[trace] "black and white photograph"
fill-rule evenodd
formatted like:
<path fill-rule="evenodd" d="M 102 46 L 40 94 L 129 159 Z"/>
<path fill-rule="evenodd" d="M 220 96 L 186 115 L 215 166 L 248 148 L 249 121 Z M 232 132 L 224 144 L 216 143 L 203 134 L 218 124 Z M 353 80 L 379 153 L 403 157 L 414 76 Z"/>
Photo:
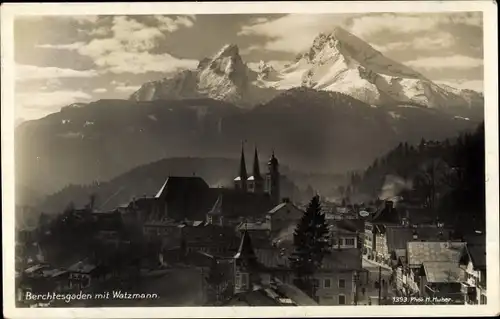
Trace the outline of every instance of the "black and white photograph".
<path fill-rule="evenodd" d="M 10 82 L 10 103 L 2 102 L 2 118 L 9 113 L 9 149 L 2 124 L 2 188 L 9 188 L 11 204 L 3 205 L 4 254 L 9 244 L 13 259 L 4 261 L 4 274 L 12 283 L 10 316 L 35 307 L 41 312 L 70 308 L 77 310 L 135 308 L 150 309 L 169 308 L 171 317 L 179 307 L 198 307 L 198 317 L 226 309 L 246 309 L 223 316 L 250 315 L 246 307 L 288 307 L 283 315 L 297 307 L 332 306 L 327 313 L 374 314 L 381 308 L 395 315 L 418 315 L 419 309 L 437 305 L 459 314 L 463 305 L 471 312 L 498 314 L 498 113 L 496 61 L 496 41 L 485 36 L 498 23 L 485 8 L 497 11 L 493 2 L 484 1 L 465 10 L 423 9 L 390 10 L 390 2 L 373 12 L 374 3 L 350 11 L 348 2 L 315 3 L 316 11 L 283 10 L 265 10 L 266 4 L 202 3 L 181 4 L 170 12 L 168 4 L 149 4 L 149 13 L 143 8 L 101 12 L 74 10 L 66 3 L 64 14 L 31 10 L 10 10 L 10 43 L 2 36 L 2 82 Z M 11 54 L 9 79 L 4 72 L 4 60 Z M 411 306 L 413 313 L 402 313 L 396 306 Z M 4 178 L 9 164 L 10 183 Z M 210 5 L 222 11 L 209 12 Z"/>

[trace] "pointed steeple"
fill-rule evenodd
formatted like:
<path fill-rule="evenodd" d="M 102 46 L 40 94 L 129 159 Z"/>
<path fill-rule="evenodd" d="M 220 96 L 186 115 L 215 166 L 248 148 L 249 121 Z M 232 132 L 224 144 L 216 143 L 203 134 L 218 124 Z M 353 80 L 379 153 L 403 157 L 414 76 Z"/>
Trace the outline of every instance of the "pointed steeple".
<path fill-rule="evenodd" d="M 239 176 L 241 180 L 241 186 L 243 190 L 246 190 L 246 182 L 248 178 L 248 174 L 247 173 L 245 160 L 244 149 L 244 142 L 242 142 L 241 157 L 240 161 Z"/>
<path fill-rule="evenodd" d="M 235 254 L 234 259 L 251 260 L 255 260 L 257 259 L 252 245 L 250 236 L 246 228 L 242 236 L 239 248 L 237 253 Z"/>
<path fill-rule="evenodd" d="M 257 147 L 255 147 L 254 155 L 253 172 L 253 176 L 255 180 L 260 179 L 262 178 L 260 172 L 260 168 L 258 154 Z"/>

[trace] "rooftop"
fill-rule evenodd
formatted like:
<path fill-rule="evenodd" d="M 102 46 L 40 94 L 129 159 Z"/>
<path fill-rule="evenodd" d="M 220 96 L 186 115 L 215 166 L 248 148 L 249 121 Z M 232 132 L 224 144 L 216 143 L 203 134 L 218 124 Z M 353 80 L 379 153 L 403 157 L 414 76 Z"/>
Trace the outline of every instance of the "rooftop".
<path fill-rule="evenodd" d="M 466 243 L 460 242 L 408 242 L 407 246 L 408 264 L 411 266 L 417 266 L 421 265 L 425 262 L 450 262 L 458 264 L 465 250 Z"/>
<path fill-rule="evenodd" d="M 423 265 L 426 276 L 427 282 L 434 283 L 456 283 L 460 282 L 465 281 L 465 272 L 456 263 L 452 262 L 424 262 Z"/>
<path fill-rule="evenodd" d="M 251 223 L 246 222 L 242 222 L 237 226 L 237 230 L 240 231 L 247 230 L 251 231 L 255 231 L 259 230 L 266 231 L 270 230 L 270 226 L 268 223 L 262 222 L 249 222 Z"/>
<path fill-rule="evenodd" d="M 80 261 L 70 266 L 68 269 L 69 272 L 74 272 L 89 273 L 95 269 L 96 267 L 95 265 L 87 263 L 83 261 Z"/>

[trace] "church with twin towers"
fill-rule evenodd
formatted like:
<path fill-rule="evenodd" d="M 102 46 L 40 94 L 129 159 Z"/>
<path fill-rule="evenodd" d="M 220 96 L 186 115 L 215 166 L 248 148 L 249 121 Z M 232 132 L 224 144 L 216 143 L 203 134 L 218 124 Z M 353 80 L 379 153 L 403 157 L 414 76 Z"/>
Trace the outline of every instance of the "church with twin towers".
<path fill-rule="evenodd" d="M 238 175 L 234 180 L 234 189 L 244 192 L 256 193 L 260 194 L 265 193 L 269 194 L 273 203 L 278 203 L 281 201 L 280 194 L 280 180 L 279 163 L 273 150 L 272 154 L 267 164 L 268 171 L 263 176 L 261 173 L 257 147 L 254 148 L 254 154 L 252 175 L 248 176 L 245 158 L 244 142 L 242 145 L 240 161 L 240 165 Z"/>

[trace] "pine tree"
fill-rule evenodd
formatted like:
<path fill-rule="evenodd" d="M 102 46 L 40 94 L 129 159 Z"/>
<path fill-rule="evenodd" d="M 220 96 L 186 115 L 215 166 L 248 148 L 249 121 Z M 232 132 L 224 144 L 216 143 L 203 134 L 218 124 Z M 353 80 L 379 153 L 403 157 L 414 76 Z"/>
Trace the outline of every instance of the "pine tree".
<path fill-rule="evenodd" d="M 321 266 L 324 257 L 328 252 L 329 232 L 325 217 L 321 210 L 321 206 L 319 196 L 314 196 L 310 202 L 308 207 L 295 230 L 293 240 L 295 248 L 294 253 L 290 256 L 291 268 L 295 271 L 297 278 L 297 286 L 314 298 L 315 292 L 314 275 Z"/>

